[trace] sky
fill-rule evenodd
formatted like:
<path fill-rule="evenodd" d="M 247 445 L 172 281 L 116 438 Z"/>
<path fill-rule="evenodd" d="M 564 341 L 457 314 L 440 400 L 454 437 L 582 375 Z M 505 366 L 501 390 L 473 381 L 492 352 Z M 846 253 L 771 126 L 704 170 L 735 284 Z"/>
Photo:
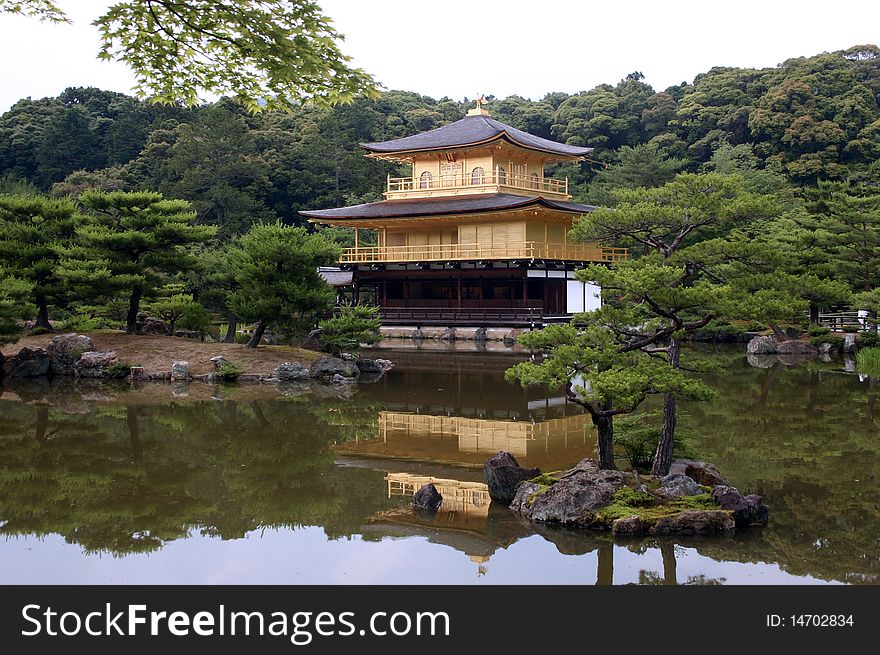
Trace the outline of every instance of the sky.
<path fill-rule="evenodd" d="M 573 93 L 604 83 L 613 84 L 635 70 L 644 73 L 645 81 L 659 90 L 692 78 L 714 66 L 773 67 L 786 59 L 880 41 L 880 3 L 875 0 L 842 0 L 834 3 L 805 0 L 743 0 L 721 2 L 714 0 L 558 0 L 544 3 L 537 0 L 443 0 L 435 2 L 403 2 L 399 0 L 317 0 L 345 38 L 343 50 L 388 89 L 403 89 L 438 98 L 473 98 L 480 94 L 502 97 L 515 94 L 536 100 L 553 91 Z M 97 61 L 98 33 L 90 24 L 111 3 L 107 0 L 56 0 L 74 21 L 73 25 L 43 24 L 29 18 L 0 14 L 0 113 L 21 98 L 55 96 L 69 86 L 92 86 L 129 93 L 134 79 L 123 63 Z"/>

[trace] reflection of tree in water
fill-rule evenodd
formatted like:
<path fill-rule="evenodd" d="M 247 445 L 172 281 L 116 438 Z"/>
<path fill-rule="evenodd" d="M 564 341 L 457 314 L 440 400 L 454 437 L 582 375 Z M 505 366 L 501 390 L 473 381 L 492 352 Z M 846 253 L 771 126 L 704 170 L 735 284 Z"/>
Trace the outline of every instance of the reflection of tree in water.
<path fill-rule="evenodd" d="M 236 538 L 255 528 L 321 525 L 331 537 L 353 534 L 368 514 L 384 506 L 383 476 L 370 470 L 335 467 L 327 445 L 354 435 L 346 428 L 350 417 L 355 430 L 368 429 L 368 414 L 376 425 L 377 410 L 368 399 L 354 397 L 343 400 L 284 399 L 265 401 L 180 402 L 148 406 L 98 405 L 90 412 L 71 416 L 44 405 L 4 402 L 0 425 L 0 520 L 0 535 L 59 534 L 89 552 L 108 551 L 118 555 L 156 550 L 165 542 L 187 536 L 192 529 L 223 538 Z"/>
<path fill-rule="evenodd" d="M 687 585 L 691 586 L 702 585 L 721 585 L 726 582 L 726 578 L 709 578 L 702 574 L 688 577 L 683 581 L 679 581 L 677 573 L 676 546 L 671 541 L 659 541 L 658 546 L 661 554 L 663 569 L 662 573 L 644 570 L 639 571 L 639 585 Z"/>
<path fill-rule="evenodd" d="M 874 387 L 854 376 L 809 365 L 788 368 L 779 364 L 765 370 L 748 367 L 742 357 L 711 381 L 722 392 L 716 400 L 689 405 L 695 431 L 701 436 L 692 443 L 700 457 L 714 462 L 742 492 L 762 493 L 770 509 L 770 526 L 751 535 L 738 535 L 736 548 L 710 542 L 697 549 L 715 558 L 748 561 L 775 560 L 787 572 L 855 582 L 877 581 L 880 576 L 880 546 L 875 535 L 880 534 L 880 430 L 873 418 Z"/>

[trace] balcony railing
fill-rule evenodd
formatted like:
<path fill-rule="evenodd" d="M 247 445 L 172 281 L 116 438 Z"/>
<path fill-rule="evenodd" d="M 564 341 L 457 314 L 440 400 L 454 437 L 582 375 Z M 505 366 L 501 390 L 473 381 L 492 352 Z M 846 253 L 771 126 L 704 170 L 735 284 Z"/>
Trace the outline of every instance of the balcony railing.
<path fill-rule="evenodd" d="M 610 262 L 622 261 L 628 259 L 628 250 L 624 248 L 615 248 L 605 247 L 595 244 L 560 244 L 529 241 L 501 244 L 446 244 L 399 246 L 381 246 L 350 248 L 344 249 L 339 263 L 353 264 L 358 263 L 391 263 L 472 260 L 541 259 L 571 261 Z"/>
<path fill-rule="evenodd" d="M 551 194 L 568 196 L 568 179 L 558 179 L 541 177 L 536 174 L 526 175 L 510 173 L 496 169 L 488 172 L 457 175 L 444 175 L 428 177 L 413 177 L 393 178 L 389 176 L 387 180 L 387 194 L 415 191 L 428 192 L 435 190 L 477 189 L 485 187 L 505 187 Z"/>

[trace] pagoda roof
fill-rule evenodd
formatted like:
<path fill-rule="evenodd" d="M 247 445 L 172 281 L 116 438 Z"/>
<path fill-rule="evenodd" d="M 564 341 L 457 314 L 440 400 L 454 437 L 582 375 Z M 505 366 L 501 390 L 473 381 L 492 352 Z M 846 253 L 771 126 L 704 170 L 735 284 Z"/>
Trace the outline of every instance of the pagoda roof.
<path fill-rule="evenodd" d="M 330 209 L 301 211 L 298 213 L 309 218 L 321 220 L 344 220 L 402 218 L 459 214 L 467 214 L 526 208 L 532 206 L 541 206 L 559 211 L 582 214 L 594 211 L 595 206 L 549 199 L 539 196 L 526 196 L 497 193 L 447 197 L 389 200 Z"/>
<path fill-rule="evenodd" d="M 406 137 L 387 141 L 360 144 L 371 153 L 384 154 L 441 150 L 471 146 L 490 142 L 500 138 L 527 149 L 538 151 L 566 158 L 577 158 L 585 155 L 594 149 L 563 144 L 533 135 L 503 123 L 485 115 L 473 115 L 432 130 Z"/>

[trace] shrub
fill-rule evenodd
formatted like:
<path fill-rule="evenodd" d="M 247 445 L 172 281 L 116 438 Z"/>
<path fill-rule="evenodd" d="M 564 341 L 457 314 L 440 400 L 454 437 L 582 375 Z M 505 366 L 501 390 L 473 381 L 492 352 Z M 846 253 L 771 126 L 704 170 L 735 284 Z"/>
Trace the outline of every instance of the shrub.
<path fill-rule="evenodd" d="M 95 318 L 85 315 L 76 315 L 64 322 L 64 330 L 77 333 L 92 331 L 97 329 L 101 326 L 102 322 L 101 318 Z"/>
<path fill-rule="evenodd" d="M 746 331 L 751 332 L 761 332 L 767 329 L 767 328 L 763 323 L 755 321 L 750 321 L 746 327 Z"/>
<path fill-rule="evenodd" d="M 379 331 L 381 324 L 378 307 L 356 305 L 343 307 L 339 315 L 320 322 L 320 327 L 324 329 L 320 338 L 333 355 L 339 356 L 342 352 L 356 352 L 362 344 L 373 344 L 380 340 Z"/>
<path fill-rule="evenodd" d="M 28 331 L 29 336 L 34 336 L 46 334 L 50 331 L 44 327 L 35 327 Z"/>
<path fill-rule="evenodd" d="M 210 312 L 204 306 L 197 302 L 193 302 L 188 304 L 178 321 L 179 327 L 195 331 L 204 337 L 204 334 L 207 333 L 211 325 L 213 318 Z"/>
<path fill-rule="evenodd" d="M 828 335 L 818 336 L 811 338 L 810 343 L 814 346 L 818 348 L 824 343 L 830 343 L 832 346 L 832 350 L 839 351 L 843 348 L 845 340 L 842 335 L 834 334 L 826 334 Z"/>
<path fill-rule="evenodd" d="M 130 373 L 130 369 L 134 366 L 139 366 L 139 364 L 134 364 L 126 362 L 118 362 L 108 368 L 107 371 L 108 377 L 116 379 L 121 379 L 127 377 Z"/>
<path fill-rule="evenodd" d="M 225 360 L 220 366 L 216 372 L 217 378 L 224 381 L 235 381 L 243 372 L 238 366 L 233 363 Z"/>
<path fill-rule="evenodd" d="M 860 328 L 858 326 L 852 325 L 847 325 L 843 327 L 843 332 L 846 333 L 855 333 L 859 332 Z"/>
<path fill-rule="evenodd" d="M 872 348 L 880 346 L 880 334 L 873 332 L 860 333 L 857 339 L 859 347 L 864 348 Z"/>
<path fill-rule="evenodd" d="M 807 331 L 809 336 L 814 337 L 818 336 L 822 336 L 830 333 L 830 329 L 819 325 L 810 325 Z"/>

